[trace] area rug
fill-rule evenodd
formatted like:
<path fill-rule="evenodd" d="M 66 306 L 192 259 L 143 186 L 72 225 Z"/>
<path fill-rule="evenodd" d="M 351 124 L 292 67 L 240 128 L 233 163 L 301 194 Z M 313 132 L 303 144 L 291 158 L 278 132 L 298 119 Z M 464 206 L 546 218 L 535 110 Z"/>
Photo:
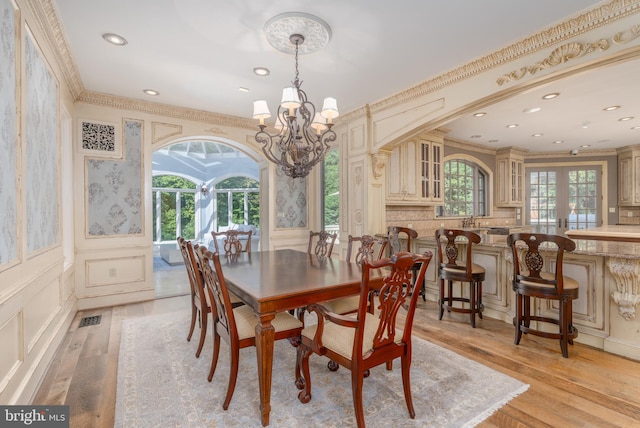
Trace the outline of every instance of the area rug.
<path fill-rule="evenodd" d="M 190 317 L 190 312 L 181 311 L 160 315 L 130 319 L 123 321 L 118 368 L 115 427 L 260 427 L 259 398 L 255 347 L 240 350 L 240 366 L 234 395 L 227 412 L 222 409 L 229 377 L 229 348 L 223 340 L 216 373 L 211 384 L 207 380 L 212 352 L 212 338 L 209 333 L 200 358 L 195 357 L 198 335 L 197 330 L 191 342 L 186 341 Z M 384 365 L 374 369 L 364 383 L 363 396 L 365 419 L 370 427 L 410 426 L 421 427 L 473 427 L 529 387 L 519 381 L 422 339 L 413 338 L 412 389 L 416 418 L 409 419 L 403 393 L 399 359 L 395 361 L 393 371 L 387 371 Z M 356 427 L 349 371 L 341 368 L 335 373 L 326 368 L 327 358 L 311 355 L 312 400 L 305 405 L 299 402 L 294 381 L 295 349 L 285 340 L 276 342 L 273 369 L 270 427 Z"/>

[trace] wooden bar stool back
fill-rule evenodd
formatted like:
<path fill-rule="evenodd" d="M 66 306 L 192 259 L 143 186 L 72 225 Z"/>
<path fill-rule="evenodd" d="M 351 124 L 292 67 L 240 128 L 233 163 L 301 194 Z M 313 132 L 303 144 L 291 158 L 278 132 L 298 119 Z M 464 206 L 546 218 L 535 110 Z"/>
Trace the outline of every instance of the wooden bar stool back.
<path fill-rule="evenodd" d="M 573 344 L 573 339 L 577 337 L 579 331 L 572 325 L 572 301 L 578 298 L 579 290 L 579 283 L 574 279 L 563 275 L 563 256 L 565 251 L 573 251 L 575 247 L 575 242 L 563 236 L 531 233 L 515 233 L 508 236 L 508 244 L 512 250 L 514 268 L 513 289 L 516 294 L 516 314 L 514 320 L 514 324 L 516 328 L 514 344 L 519 345 L 523 333 L 559 340 L 563 357 L 568 359 L 568 344 Z M 532 312 L 531 297 L 558 301 L 559 317 L 555 318 Z M 542 331 L 541 326 L 546 324 L 555 324 L 558 328 L 557 332 Z M 545 256 L 539 253 L 542 251 L 555 252 L 555 257 L 547 258 L 549 262 L 545 269 Z M 531 326 L 531 321 L 536 321 L 536 328 Z M 521 246 L 521 242 L 525 243 L 526 247 Z"/>
<path fill-rule="evenodd" d="M 441 321 L 445 309 L 449 312 L 469 313 L 472 328 L 476 328 L 476 313 L 482 319 L 483 306 L 482 301 L 482 284 L 485 279 L 485 269 L 481 266 L 473 263 L 472 255 L 473 251 L 473 245 L 481 242 L 481 237 L 476 233 L 466 230 L 440 228 L 435 234 L 437 245 L 439 267 L 438 272 L 440 281 L 439 300 L 439 317 Z M 454 296 L 453 289 L 453 282 L 468 283 L 469 287 L 468 296 Z M 459 260 L 459 244 L 466 244 L 465 260 Z M 461 302 L 462 306 L 454 306 L 452 302 Z M 445 280 L 448 284 L 445 292 Z"/>

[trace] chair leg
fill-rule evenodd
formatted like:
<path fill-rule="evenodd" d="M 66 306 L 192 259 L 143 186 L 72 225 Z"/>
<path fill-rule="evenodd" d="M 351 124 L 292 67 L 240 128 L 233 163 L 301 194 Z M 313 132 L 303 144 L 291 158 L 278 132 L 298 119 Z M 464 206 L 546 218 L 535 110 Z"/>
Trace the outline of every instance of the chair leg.
<path fill-rule="evenodd" d="M 304 389 L 305 382 L 301 372 L 302 368 L 301 366 L 303 351 L 304 346 L 300 345 L 296 349 L 296 355 L 295 378 L 295 384 L 297 389 L 300 390 Z"/>
<path fill-rule="evenodd" d="M 214 324 L 212 328 L 213 332 L 213 352 L 211 366 L 210 371 L 208 377 L 208 381 L 211 382 L 213 378 L 216 368 L 218 360 L 220 347 L 220 337 L 216 330 L 216 323 L 214 320 Z"/>
<path fill-rule="evenodd" d="M 403 387 L 407 408 L 410 416 L 413 420 L 415 417 L 415 412 L 412 399 L 411 387 L 410 376 L 410 361 L 408 355 L 401 356 L 401 366 Z"/>
<path fill-rule="evenodd" d="M 192 304 L 192 314 L 190 327 L 187 339 L 189 342 L 191 338 L 195 328 L 195 324 L 198 313 L 198 309 Z"/>
<path fill-rule="evenodd" d="M 311 383 L 309 367 L 309 358 L 312 353 L 312 350 L 301 344 L 298 349 L 301 351 L 300 364 L 301 362 L 302 373 L 304 386 L 303 390 L 299 392 L 298 397 L 299 401 L 304 404 L 308 403 L 311 399 Z"/>
<path fill-rule="evenodd" d="M 516 291 L 516 312 L 514 320 L 515 328 L 515 333 L 514 344 L 517 345 L 519 344 L 522 336 L 522 331 L 521 329 L 523 313 L 522 315 L 523 307 L 523 296 Z"/>
<path fill-rule="evenodd" d="M 524 304 L 523 309 L 524 313 L 523 318 L 524 316 L 524 326 L 528 328 L 530 327 L 531 319 L 531 300 L 530 296 L 523 296 Z"/>
<path fill-rule="evenodd" d="M 238 370 L 239 366 L 239 348 L 230 344 L 231 352 L 231 365 L 230 369 L 229 382 L 226 396 L 225 400 L 223 404 L 223 409 L 227 410 L 231 400 L 234 392 L 237 379 Z"/>
<path fill-rule="evenodd" d="M 359 367 L 352 367 L 352 388 L 354 405 L 354 409 L 356 417 L 357 427 L 360 428 L 364 428 L 365 424 L 363 406 L 363 398 L 362 394 L 363 380 L 363 373 Z"/>
<path fill-rule="evenodd" d="M 199 358 L 206 338 L 207 327 L 208 321 L 208 313 L 200 311 L 199 310 L 200 318 L 200 323 L 201 327 L 200 328 L 201 330 L 199 344 L 196 353 L 196 358 Z"/>

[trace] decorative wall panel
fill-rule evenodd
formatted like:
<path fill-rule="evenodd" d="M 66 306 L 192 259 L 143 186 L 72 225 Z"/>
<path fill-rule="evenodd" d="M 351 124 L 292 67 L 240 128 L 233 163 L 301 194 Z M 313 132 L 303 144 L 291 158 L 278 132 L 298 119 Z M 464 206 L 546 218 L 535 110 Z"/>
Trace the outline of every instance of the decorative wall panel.
<path fill-rule="evenodd" d="M 17 258 L 17 152 L 16 71 L 15 67 L 16 57 L 16 15 L 10 0 L 0 0 L 0 67 L 0 166 L 0 207 L 0 266 Z"/>
<path fill-rule="evenodd" d="M 87 159 L 86 163 L 87 203 L 87 235 L 91 237 L 115 235 L 137 235 L 142 233 L 143 216 L 142 207 L 142 128 L 141 122 L 133 121 L 126 121 L 124 128 L 125 133 L 124 140 L 125 160 L 109 160 Z"/>
<path fill-rule="evenodd" d="M 26 216 L 27 249 L 29 253 L 48 247 L 58 242 L 59 236 L 58 143 L 57 84 L 46 63 L 29 33 L 25 38 L 24 56 L 25 78 L 24 86 L 25 94 L 24 116 L 25 124 L 25 154 L 24 171 L 25 179 L 24 188 Z"/>
<path fill-rule="evenodd" d="M 306 186 L 307 182 L 306 178 L 292 178 L 287 176 L 278 168 L 276 172 L 276 228 L 303 228 L 307 227 L 307 203 Z"/>

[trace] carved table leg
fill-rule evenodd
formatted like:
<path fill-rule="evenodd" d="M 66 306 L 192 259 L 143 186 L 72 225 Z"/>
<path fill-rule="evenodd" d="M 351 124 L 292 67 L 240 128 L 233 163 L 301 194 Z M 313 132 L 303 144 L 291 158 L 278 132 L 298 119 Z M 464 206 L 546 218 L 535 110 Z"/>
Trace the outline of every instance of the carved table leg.
<path fill-rule="evenodd" d="M 263 426 L 269 426 L 270 404 L 270 398 L 272 379 L 272 369 L 274 349 L 275 334 L 275 330 L 270 321 L 275 318 L 275 313 L 269 313 L 265 314 L 259 314 L 260 321 L 255 328 L 257 361 L 259 381 L 260 399 L 260 407 Z"/>

